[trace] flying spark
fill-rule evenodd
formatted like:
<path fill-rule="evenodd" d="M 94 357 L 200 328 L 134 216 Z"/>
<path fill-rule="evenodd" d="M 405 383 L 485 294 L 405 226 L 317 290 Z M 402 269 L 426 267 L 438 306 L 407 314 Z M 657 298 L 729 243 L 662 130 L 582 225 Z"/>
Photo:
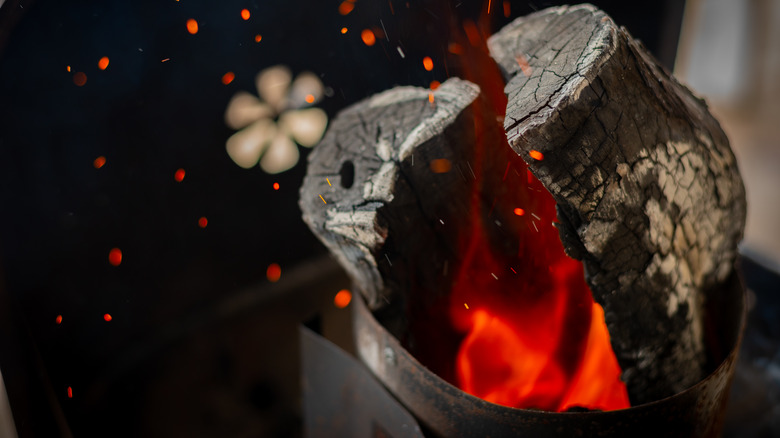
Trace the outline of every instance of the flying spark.
<path fill-rule="evenodd" d="M 322 199 L 323 203 L 327 204 L 327 203 L 323 197 L 324 196 L 320 195 L 318 196 Z"/>
<path fill-rule="evenodd" d="M 229 84 L 234 80 L 235 76 L 236 75 L 232 72 L 228 72 L 223 75 L 221 80 L 224 85 L 228 85 Z"/>
<path fill-rule="evenodd" d="M 329 186 L 332 186 L 329 180 L 330 179 L 326 177 L 326 180 Z"/>
<path fill-rule="evenodd" d="M 348 15 L 354 8 L 354 2 L 347 0 L 345 0 L 340 4 L 338 9 L 340 14 L 344 16 Z"/>
<path fill-rule="evenodd" d="M 364 29 L 361 33 L 361 38 L 364 43 L 368 46 L 373 46 L 376 42 L 376 38 L 373 32 L 369 29 Z"/>
<path fill-rule="evenodd" d="M 98 63 L 98 68 L 101 70 L 106 70 L 109 64 L 109 58 L 105 56 L 101 58 L 100 59 Z"/>
<path fill-rule="evenodd" d="M 247 9 L 242 9 L 241 12 L 241 18 L 246 21 L 247 20 L 249 20 L 250 16 L 250 11 Z"/>
<path fill-rule="evenodd" d="M 334 305 L 338 308 L 345 308 L 351 302 L 352 296 L 351 292 L 346 289 L 341 289 L 334 297 Z"/>
<path fill-rule="evenodd" d="M 423 65 L 426 71 L 432 71 L 432 70 L 434 66 L 432 59 L 429 57 L 427 56 L 423 58 Z"/>
<path fill-rule="evenodd" d="M 103 319 L 107 322 L 113 321 L 111 320 L 113 319 L 112 316 L 110 314 L 107 313 L 103 315 Z"/>
<path fill-rule="evenodd" d="M 274 182 L 276 183 L 273 183 L 273 189 L 275 190 L 279 190 L 280 186 L 278 182 Z"/>
<path fill-rule="evenodd" d="M 174 177 L 175 181 L 180 182 L 182 182 L 185 176 L 185 170 L 181 168 L 180 168 L 175 172 Z"/>
<path fill-rule="evenodd" d="M 280 279 L 281 273 L 281 269 L 279 265 L 275 263 L 271 263 L 268 267 L 266 272 L 267 278 L 270 282 L 276 282 Z"/>
<path fill-rule="evenodd" d="M 205 216 L 200 218 L 199 217 L 198 224 L 200 228 L 205 228 L 208 224 L 208 220 Z"/>
<path fill-rule="evenodd" d="M 99 169 L 104 166 L 106 162 L 106 158 L 103 156 L 98 156 L 93 162 L 93 166 L 97 169 Z"/>
<path fill-rule="evenodd" d="M 57 315 L 55 319 L 56 324 L 61 324 L 63 319 L 62 315 Z"/>
<path fill-rule="evenodd" d="M 544 155 L 540 152 L 536 150 L 531 150 L 529 153 L 530 157 L 538 161 L 540 161 L 544 159 Z"/>
<path fill-rule="evenodd" d="M 195 19 L 188 19 L 186 23 L 186 27 L 188 32 L 191 34 L 197 34 L 199 28 L 198 23 Z"/>
<path fill-rule="evenodd" d="M 85 85 L 87 81 L 87 75 L 82 72 L 78 72 L 74 74 L 73 79 L 74 84 L 80 87 Z"/>
<path fill-rule="evenodd" d="M 435 159 L 430 162 L 430 169 L 435 173 L 448 173 L 451 169 L 451 161 L 445 158 L 441 158 L 439 159 Z"/>
<path fill-rule="evenodd" d="M 118 248 L 112 248 L 109 253 L 109 263 L 114 266 L 118 266 L 121 264 L 123 256 L 122 251 Z"/>

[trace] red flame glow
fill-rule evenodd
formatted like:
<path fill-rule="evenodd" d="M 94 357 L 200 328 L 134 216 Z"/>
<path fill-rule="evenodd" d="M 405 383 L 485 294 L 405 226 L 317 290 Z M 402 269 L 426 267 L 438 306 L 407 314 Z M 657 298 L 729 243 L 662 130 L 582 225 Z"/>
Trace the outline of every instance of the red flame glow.
<path fill-rule="evenodd" d="M 620 380 L 621 371 L 611 347 L 602 309 L 593 299 L 585 280 L 581 263 L 567 256 L 553 223 L 557 221 L 554 199 L 506 142 L 501 124 L 506 106 L 502 79 L 485 46 L 486 27 L 479 29 L 474 22 L 464 24 L 465 38 L 454 45 L 463 50 L 465 78 L 479 84 L 488 103 L 476 109 L 475 126 L 478 143 L 472 165 L 478 179 L 471 194 L 470 228 L 463 231 L 460 245 L 463 255 L 456 272 L 449 297 L 449 316 L 455 331 L 464 337 L 456 349 L 454 381 L 462 390 L 492 402 L 508 406 L 562 412 L 574 407 L 603 410 L 623 409 L 630 406 L 625 384 Z M 499 144 L 485 144 L 480 139 L 493 138 L 486 134 L 500 129 Z M 545 157 L 533 150 L 531 158 L 538 161 Z M 485 126 L 498 119 L 497 126 Z"/>

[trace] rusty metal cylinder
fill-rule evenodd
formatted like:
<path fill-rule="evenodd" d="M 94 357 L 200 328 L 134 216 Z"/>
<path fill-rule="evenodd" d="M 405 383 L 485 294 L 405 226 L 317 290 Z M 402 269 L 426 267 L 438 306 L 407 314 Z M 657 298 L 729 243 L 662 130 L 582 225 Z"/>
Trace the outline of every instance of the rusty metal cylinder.
<path fill-rule="evenodd" d="M 491 403 L 466 393 L 433 373 L 418 361 L 374 316 L 360 296 L 354 301 L 353 310 L 354 336 L 358 356 L 387 388 L 412 414 L 426 430 L 426 435 L 445 437 L 500 437 L 507 436 L 614 437 L 665 436 L 696 437 L 714 437 L 720 434 L 739 347 L 746 318 L 745 289 L 736 270 L 729 280 L 707 305 L 708 337 L 709 352 L 716 364 L 707 377 L 688 389 L 670 397 L 620 410 L 610 411 L 567 412 L 561 413 L 511 408 Z"/>

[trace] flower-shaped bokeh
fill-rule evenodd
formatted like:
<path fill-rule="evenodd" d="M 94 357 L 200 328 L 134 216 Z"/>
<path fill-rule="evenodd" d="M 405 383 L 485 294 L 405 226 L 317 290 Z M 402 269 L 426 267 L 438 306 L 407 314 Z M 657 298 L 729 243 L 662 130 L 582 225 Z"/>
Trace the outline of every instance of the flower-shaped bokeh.
<path fill-rule="evenodd" d="M 309 107 L 321 99 L 324 91 L 322 82 L 316 75 L 310 72 L 300 73 L 293 82 L 290 70 L 284 66 L 275 66 L 264 70 L 257 75 L 256 84 L 260 99 L 245 91 L 238 92 L 229 102 L 225 115 L 225 120 L 228 126 L 239 131 L 232 135 L 226 142 L 227 153 L 235 163 L 244 168 L 251 168 L 259 162 L 262 169 L 267 173 L 276 174 L 290 169 L 298 162 L 299 152 L 295 143 L 305 147 L 312 147 L 321 139 L 327 124 L 327 115 L 322 109 Z"/>

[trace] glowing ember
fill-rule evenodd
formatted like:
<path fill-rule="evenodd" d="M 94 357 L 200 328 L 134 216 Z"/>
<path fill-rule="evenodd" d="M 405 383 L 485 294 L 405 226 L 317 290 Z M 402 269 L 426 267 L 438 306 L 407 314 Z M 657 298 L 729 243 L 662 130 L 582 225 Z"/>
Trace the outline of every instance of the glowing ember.
<path fill-rule="evenodd" d="M 206 227 L 208 224 L 208 219 L 204 216 L 205 217 L 200 217 L 198 221 L 198 226 L 201 228 L 206 228 Z"/>
<path fill-rule="evenodd" d="M 100 59 L 98 63 L 98 68 L 101 70 L 106 70 L 109 64 L 109 58 L 105 56 L 101 58 Z"/>
<path fill-rule="evenodd" d="M 67 72 L 71 72 L 71 68 L 69 64 L 67 67 L 66 65 L 66 70 Z"/>
<path fill-rule="evenodd" d="M 334 297 L 334 305 L 338 308 L 345 308 L 351 302 L 352 296 L 351 292 L 347 289 L 343 289 L 338 292 Z"/>
<path fill-rule="evenodd" d="M 106 162 L 106 158 L 103 156 L 98 156 L 93 162 L 93 166 L 97 169 L 99 169 L 104 166 Z"/>
<path fill-rule="evenodd" d="M 544 160 L 543 159 L 544 157 L 542 153 L 536 150 L 531 150 L 529 153 L 530 157 L 538 161 Z"/>
<path fill-rule="evenodd" d="M 242 9 L 241 12 L 241 18 L 246 21 L 247 20 L 249 20 L 250 16 L 250 11 L 247 9 Z"/>
<path fill-rule="evenodd" d="M 113 319 L 111 315 L 107 313 L 103 315 L 103 319 L 107 322 L 109 322 Z"/>
<path fill-rule="evenodd" d="M 123 257 L 122 252 L 119 248 L 112 248 L 109 253 L 109 263 L 114 266 L 118 266 L 121 264 L 122 260 Z"/>
<path fill-rule="evenodd" d="M 373 46 L 376 42 L 376 38 L 373 32 L 369 29 L 364 29 L 361 33 L 361 38 L 366 45 L 369 46 Z"/>
<path fill-rule="evenodd" d="M 73 398 L 73 394 L 72 387 L 68 386 L 67 389 L 67 397 L 69 398 Z"/>
<path fill-rule="evenodd" d="M 433 70 L 434 65 L 432 59 L 429 57 L 427 56 L 423 58 L 423 65 L 426 71 L 430 71 Z"/>
<path fill-rule="evenodd" d="M 310 104 L 313 103 L 314 103 L 315 99 L 314 95 L 310 94 L 307 94 L 305 97 L 305 101 Z"/>
<path fill-rule="evenodd" d="M 63 319 L 62 315 L 57 315 L 55 319 L 55 323 L 59 325 L 60 324 L 61 324 Z"/>
<path fill-rule="evenodd" d="M 188 32 L 193 35 L 197 33 L 199 29 L 198 22 L 194 19 L 188 19 L 186 23 L 186 27 Z"/>
<path fill-rule="evenodd" d="M 346 34 L 348 32 L 348 28 L 346 27 L 342 27 L 341 29 L 341 33 L 344 34 Z"/>
<path fill-rule="evenodd" d="M 226 72 L 222 77 L 222 82 L 224 85 L 228 85 L 229 84 L 234 80 L 235 76 L 236 75 L 232 72 Z"/>
<path fill-rule="evenodd" d="M 431 81 L 430 85 L 429 83 L 429 87 L 431 90 L 435 90 L 441 85 L 439 81 L 433 80 L 435 81 Z"/>
<path fill-rule="evenodd" d="M 273 189 L 275 190 L 279 190 L 280 186 L 278 182 L 274 182 L 276 183 L 273 183 Z"/>
<path fill-rule="evenodd" d="M 85 85 L 87 81 L 87 77 L 85 73 L 81 72 L 78 72 L 74 74 L 73 79 L 74 84 L 81 87 Z"/>
<path fill-rule="evenodd" d="M 262 36 L 259 34 L 257 34 L 256 36 L 255 34 L 254 40 L 257 44 L 258 43 L 262 40 Z"/>
<path fill-rule="evenodd" d="M 515 215 L 519 216 L 523 216 L 525 213 L 525 211 L 521 208 L 515 208 L 513 211 Z"/>
<path fill-rule="evenodd" d="M 180 168 L 175 172 L 174 177 L 175 181 L 180 182 L 182 182 L 185 176 L 185 170 L 181 168 Z"/>
<path fill-rule="evenodd" d="M 279 265 L 275 263 L 273 263 L 268 266 L 266 273 L 267 279 L 271 282 L 276 282 L 280 279 L 281 273 L 281 269 Z"/>

